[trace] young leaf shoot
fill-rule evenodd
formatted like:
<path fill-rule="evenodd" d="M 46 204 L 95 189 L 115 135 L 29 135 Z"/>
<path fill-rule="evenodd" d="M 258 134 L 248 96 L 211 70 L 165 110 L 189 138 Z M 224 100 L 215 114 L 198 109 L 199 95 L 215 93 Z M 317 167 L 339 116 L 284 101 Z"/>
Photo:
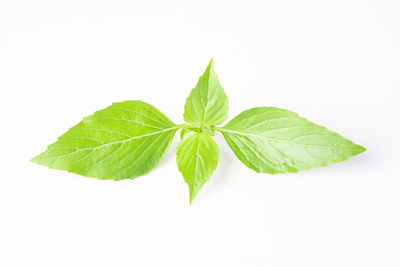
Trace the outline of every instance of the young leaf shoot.
<path fill-rule="evenodd" d="M 214 71 L 213 59 L 186 100 L 183 117 L 187 124 L 175 125 L 167 116 L 151 105 L 140 101 L 127 101 L 116 103 L 85 118 L 66 132 L 42 154 L 32 159 L 33 162 L 55 169 L 64 170 L 85 176 L 113 180 L 132 179 L 145 174 L 152 170 L 162 159 L 166 153 L 176 132 L 181 129 L 181 139 L 177 148 L 177 162 L 178 168 L 189 188 L 189 202 L 191 203 L 203 186 L 210 178 L 218 163 L 219 149 L 212 137 L 217 132 L 221 133 L 234 153 L 243 164 L 257 172 L 273 174 L 302 171 L 342 161 L 365 151 L 365 148 L 323 127 L 309 121 L 288 110 L 272 107 L 259 107 L 245 110 L 223 126 L 217 126 L 226 120 L 228 115 L 228 99 Z"/>

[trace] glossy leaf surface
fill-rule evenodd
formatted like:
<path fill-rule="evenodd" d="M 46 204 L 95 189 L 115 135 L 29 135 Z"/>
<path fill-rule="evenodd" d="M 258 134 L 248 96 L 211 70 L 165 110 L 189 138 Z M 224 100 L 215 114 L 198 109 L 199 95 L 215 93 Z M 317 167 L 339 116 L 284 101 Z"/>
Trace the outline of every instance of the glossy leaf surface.
<path fill-rule="evenodd" d="M 141 101 L 127 101 L 116 103 L 85 118 L 78 124 L 70 129 L 63 135 L 44 152 L 31 161 L 53 168 L 67 171 L 90 177 L 96 177 L 102 179 L 112 179 L 117 180 L 137 177 L 146 174 L 158 164 L 166 152 L 178 127 L 156 108 Z"/>
<path fill-rule="evenodd" d="M 186 122 L 204 125 L 218 125 L 226 120 L 228 112 L 228 99 L 224 91 L 214 70 L 213 60 L 211 60 L 203 75 L 200 78 L 195 88 L 191 92 L 185 103 L 184 114 L 184 119 Z"/>
<path fill-rule="evenodd" d="M 210 179 L 211 175 L 216 168 L 218 161 L 219 153 L 218 146 L 210 136 L 199 132 L 194 132 L 187 136 L 178 144 L 177 151 L 177 165 L 185 180 L 189 187 L 189 200 L 191 204 L 193 200 L 205 183 Z"/>
<path fill-rule="evenodd" d="M 295 113 L 287 110 L 271 107 L 261 107 L 247 110 L 237 116 L 223 127 L 219 129 L 235 154 L 246 166 L 258 172 L 263 172 L 272 174 L 290 172 L 295 172 L 321 166 L 325 166 L 331 163 L 343 161 L 366 150 L 358 145 L 334 132 L 306 120 Z"/>

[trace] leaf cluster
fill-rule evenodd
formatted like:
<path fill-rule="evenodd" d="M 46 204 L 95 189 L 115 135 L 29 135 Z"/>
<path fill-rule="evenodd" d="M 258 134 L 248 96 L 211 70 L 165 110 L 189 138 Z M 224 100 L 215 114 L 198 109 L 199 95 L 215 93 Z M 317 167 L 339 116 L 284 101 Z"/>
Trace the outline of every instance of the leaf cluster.
<path fill-rule="evenodd" d="M 213 59 L 211 61 L 186 100 L 183 117 L 187 123 L 177 125 L 152 105 L 139 101 L 127 101 L 116 103 L 87 117 L 64 134 L 44 152 L 31 161 L 51 168 L 64 170 L 85 176 L 116 180 L 131 179 L 148 173 L 161 161 L 170 145 L 176 132 L 181 129 L 181 140 L 177 147 L 177 162 L 178 168 L 189 188 L 189 199 L 191 203 L 205 183 L 209 180 L 218 163 L 219 149 L 212 136 L 218 132 L 222 134 L 230 147 L 241 162 L 257 172 L 274 174 L 300 171 L 341 161 L 365 151 L 363 147 L 358 145 L 334 132 L 308 121 L 291 111 L 273 107 L 259 107 L 245 110 L 222 127 L 218 126 L 226 120 L 228 115 L 228 99 L 214 70 Z"/>

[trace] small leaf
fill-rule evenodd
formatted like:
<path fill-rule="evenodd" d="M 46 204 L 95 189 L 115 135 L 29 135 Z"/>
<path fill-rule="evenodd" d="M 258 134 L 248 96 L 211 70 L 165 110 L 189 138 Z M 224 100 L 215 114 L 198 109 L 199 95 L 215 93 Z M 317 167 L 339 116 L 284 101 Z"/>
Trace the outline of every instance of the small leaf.
<path fill-rule="evenodd" d="M 209 179 L 212 173 L 216 168 L 218 161 L 219 151 L 217 145 L 211 137 L 205 134 L 198 132 L 194 132 L 178 143 L 177 149 L 177 163 L 179 171 L 180 171 L 189 187 L 189 200 L 191 204 L 193 200 L 203 186 Z"/>
<path fill-rule="evenodd" d="M 200 78 L 195 88 L 191 92 L 185 103 L 184 118 L 185 122 L 209 125 L 218 125 L 226 120 L 228 111 L 228 99 L 222 87 L 219 82 L 218 78 L 214 71 L 213 59 L 212 59 L 204 73 Z"/>
<path fill-rule="evenodd" d="M 366 150 L 364 147 L 358 145 L 323 127 L 310 122 L 305 119 L 300 117 L 295 113 L 287 110 L 271 107 L 261 107 L 247 110 L 243 112 L 221 128 L 217 128 L 221 132 L 231 148 L 239 159 L 248 167 L 258 172 L 262 172 L 274 174 L 278 173 L 295 172 L 321 166 L 325 166 L 331 163 L 343 161 Z"/>
<path fill-rule="evenodd" d="M 146 103 L 139 101 L 127 101 L 116 103 L 85 118 L 78 124 L 70 129 L 54 143 L 43 153 L 32 160 L 33 162 L 47 166 L 53 169 L 67 170 L 67 171 L 90 177 L 96 177 L 102 179 L 111 179 L 118 180 L 137 177 L 145 174 L 155 167 L 164 156 L 178 127 L 156 108 Z"/>

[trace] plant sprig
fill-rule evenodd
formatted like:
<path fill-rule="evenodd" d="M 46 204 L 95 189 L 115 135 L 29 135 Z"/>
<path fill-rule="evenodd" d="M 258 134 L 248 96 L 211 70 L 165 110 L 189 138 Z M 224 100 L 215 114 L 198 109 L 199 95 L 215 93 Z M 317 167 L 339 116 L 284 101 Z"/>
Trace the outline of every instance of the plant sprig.
<path fill-rule="evenodd" d="M 141 101 L 127 101 L 116 103 L 85 118 L 65 133 L 43 153 L 31 160 L 50 168 L 64 170 L 85 176 L 113 180 L 132 179 L 145 174 L 152 170 L 163 158 L 176 132 L 181 129 L 181 140 L 177 147 L 177 165 L 189 187 L 189 198 L 190 204 L 202 187 L 210 178 L 218 163 L 219 149 L 212 136 L 218 132 L 222 134 L 230 147 L 241 162 L 257 172 L 274 174 L 300 171 L 341 161 L 365 151 L 364 147 L 360 146 L 332 131 L 308 121 L 291 111 L 273 107 L 261 107 L 245 110 L 222 127 L 218 126 L 226 120 L 228 115 L 228 99 L 214 71 L 213 59 L 186 100 L 183 118 L 188 123 L 176 125 L 160 111 L 151 105 Z"/>

